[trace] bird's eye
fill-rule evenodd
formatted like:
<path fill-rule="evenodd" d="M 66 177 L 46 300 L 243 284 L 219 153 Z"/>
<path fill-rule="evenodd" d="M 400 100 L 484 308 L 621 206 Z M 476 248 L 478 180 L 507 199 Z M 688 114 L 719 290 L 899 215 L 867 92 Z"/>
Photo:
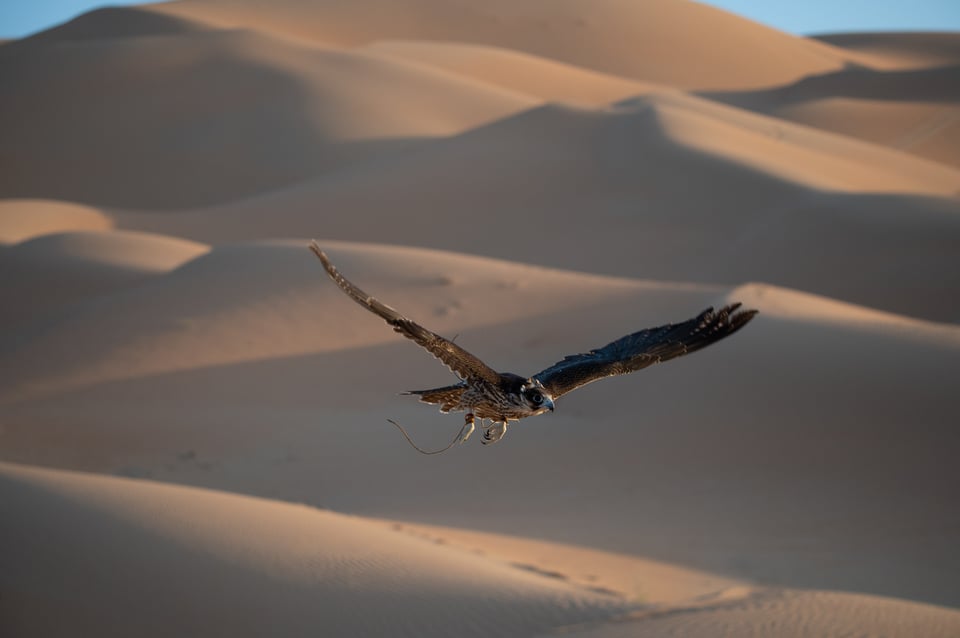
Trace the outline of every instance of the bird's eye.
<path fill-rule="evenodd" d="M 531 394 L 530 398 L 533 404 L 540 405 L 543 401 L 543 395 L 538 392 Z"/>

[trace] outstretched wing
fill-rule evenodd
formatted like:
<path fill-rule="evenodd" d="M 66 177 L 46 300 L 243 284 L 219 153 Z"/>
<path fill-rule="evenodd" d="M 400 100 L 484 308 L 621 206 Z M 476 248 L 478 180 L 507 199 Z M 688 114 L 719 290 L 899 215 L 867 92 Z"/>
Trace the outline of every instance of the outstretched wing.
<path fill-rule="evenodd" d="M 737 303 L 715 311 L 709 308 L 693 319 L 677 324 L 670 324 L 637 332 L 623 337 L 589 353 L 571 355 L 540 372 L 535 376 L 552 395 L 554 399 L 584 385 L 606 377 L 631 373 L 656 363 L 684 355 L 707 346 L 737 331 L 756 315 L 756 310 L 737 311 L 741 304 Z"/>
<path fill-rule="evenodd" d="M 399 333 L 415 342 L 445 364 L 463 380 L 480 379 L 493 383 L 499 382 L 499 374 L 476 357 L 454 343 L 424 328 L 401 314 L 396 310 L 364 292 L 344 277 L 333 265 L 314 240 L 309 247 L 321 261 L 328 274 L 339 287 L 344 292 L 359 304 L 381 317 Z"/>

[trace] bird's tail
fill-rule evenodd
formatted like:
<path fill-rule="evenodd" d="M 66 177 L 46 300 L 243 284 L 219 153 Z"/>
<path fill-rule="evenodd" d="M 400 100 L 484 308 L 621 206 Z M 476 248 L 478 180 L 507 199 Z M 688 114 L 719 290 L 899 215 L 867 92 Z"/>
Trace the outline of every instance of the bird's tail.
<path fill-rule="evenodd" d="M 420 401 L 429 404 L 438 404 L 442 413 L 459 407 L 462 394 L 466 388 L 465 384 L 460 384 L 433 389 L 423 390 L 413 390 L 402 393 L 408 395 L 418 395 Z"/>

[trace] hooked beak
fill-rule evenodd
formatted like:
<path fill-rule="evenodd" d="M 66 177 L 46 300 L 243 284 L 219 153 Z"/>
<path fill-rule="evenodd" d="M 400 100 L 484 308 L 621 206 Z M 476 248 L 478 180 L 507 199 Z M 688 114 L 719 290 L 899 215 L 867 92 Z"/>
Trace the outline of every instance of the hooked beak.
<path fill-rule="evenodd" d="M 546 405 L 550 412 L 554 412 L 554 402 L 550 399 L 548 399 Z"/>

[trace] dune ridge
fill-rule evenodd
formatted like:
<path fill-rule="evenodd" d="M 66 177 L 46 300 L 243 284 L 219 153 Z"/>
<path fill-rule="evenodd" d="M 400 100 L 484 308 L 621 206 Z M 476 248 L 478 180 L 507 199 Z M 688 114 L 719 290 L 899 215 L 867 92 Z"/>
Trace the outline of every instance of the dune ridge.
<path fill-rule="evenodd" d="M 960 156 L 956 153 L 960 115 L 960 93 L 954 88 L 960 75 L 959 59 L 948 65 L 901 69 L 854 68 L 805 78 L 795 83 L 757 91 L 706 93 L 707 97 L 743 108 L 879 144 L 953 166 L 960 164 Z"/>
<path fill-rule="evenodd" d="M 900 66 L 911 66 L 918 67 L 960 63 L 960 36 L 956 33 L 946 32 L 942 33 L 932 32 L 866 32 L 864 33 L 844 33 L 826 34 L 815 36 L 817 40 L 845 49 L 881 56 L 898 61 Z"/>
<path fill-rule="evenodd" d="M 0 177 L 0 196 L 62 199 L 103 206 L 156 209 L 181 208 L 237 199 L 331 171 L 375 154 L 400 150 L 422 138 L 456 133 L 536 104 L 533 98 L 421 65 L 296 42 L 250 30 L 200 30 L 116 39 L 70 42 L 68 47 L 49 43 L 16 43 L 0 51 L 0 71 L 7 80 L 0 116 L 0 130 L 6 139 L 0 160 L 7 168 Z M 76 77 L 94 78 L 89 91 L 76 91 Z M 66 112 L 50 112 L 63 102 L 71 105 Z M 130 156 L 137 148 L 150 148 L 150 154 Z M 50 146 L 61 149 L 55 154 L 41 152 Z M 39 75 L 46 79 L 41 87 L 32 80 Z M 230 160 L 242 157 L 243 167 Z M 44 126 L 30 125 L 39 118 Z"/>
<path fill-rule="evenodd" d="M 455 41 L 503 47 L 633 79 L 695 89 L 761 86 L 843 66 L 852 54 L 819 42 L 795 37 L 696 2 L 659 0 L 637 4 L 619 0 L 546 2 L 539 0 L 521 5 L 503 0 L 488 3 L 479 9 L 431 0 L 368 0 L 362 4 L 333 0 L 306 5 L 293 2 L 282 4 L 282 10 L 266 11 L 256 2 L 229 0 L 225 2 L 185 2 L 151 5 L 151 10 L 213 22 L 223 26 L 254 25 L 277 32 L 351 47 L 381 40 Z"/>
<path fill-rule="evenodd" d="M 28 49 L 32 47 L 84 42 L 171 35 L 210 30 L 210 27 L 203 22 L 156 12 L 139 10 L 135 8 L 118 6 L 94 9 L 84 13 L 62 24 L 39 32 L 29 37 L 15 41 L 15 49 Z"/>
<path fill-rule="evenodd" d="M 109 217 L 100 210 L 77 204 L 45 200 L 30 200 L 9 199 L 0 201 L 0 243 L 13 244 L 35 237 L 53 233 L 76 230 L 103 230 L 112 228 L 113 224 Z"/>
<path fill-rule="evenodd" d="M 359 49 L 390 57 L 396 57 L 439 68 L 515 91 L 530 94 L 547 101 L 572 102 L 598 106 L 663 88 L 647 83 L 643 83 L 597 72 L 504 48 L 448 42 L 404 41 L 376 41 Z"/>

